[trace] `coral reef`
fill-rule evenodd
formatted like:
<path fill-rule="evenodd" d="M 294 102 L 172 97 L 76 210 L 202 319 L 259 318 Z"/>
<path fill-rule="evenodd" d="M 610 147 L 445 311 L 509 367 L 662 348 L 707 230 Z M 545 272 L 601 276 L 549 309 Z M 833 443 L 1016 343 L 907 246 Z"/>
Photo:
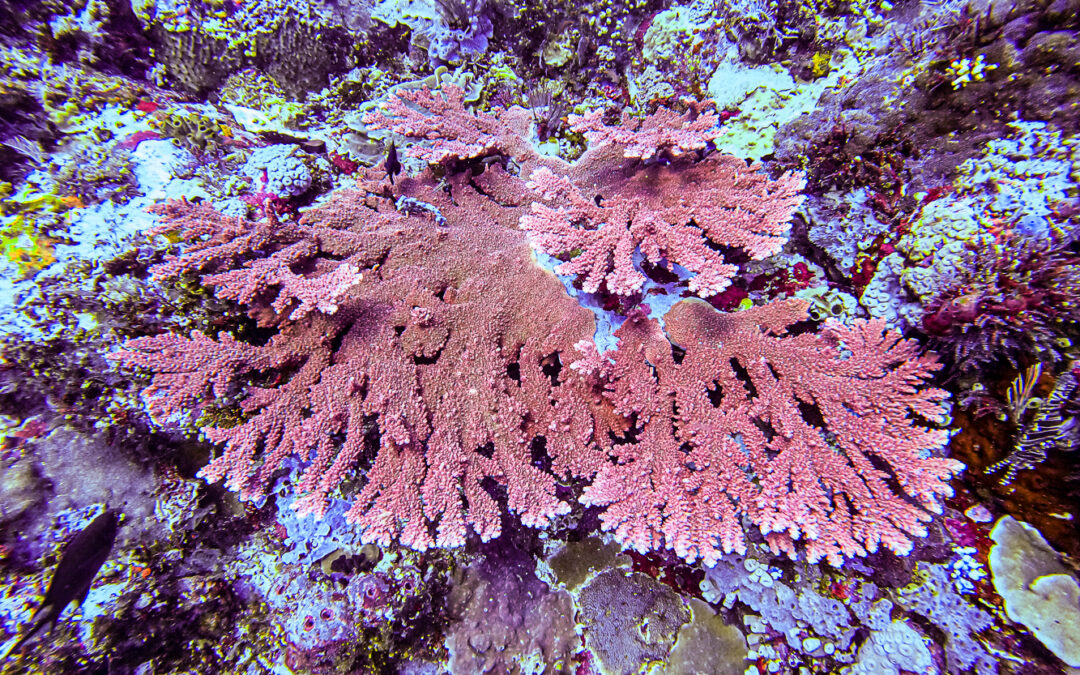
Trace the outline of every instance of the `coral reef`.
<path fill-rule="evenodd" d="M 945 2 L 636 0 L 52 0 L 0 6 L 0 673 L 42 673 L 606 673 L 1051 675 L 1077 666 L 1077 364 L 1080 317 L 1080 128 L 1074 110 L 1080 75 L 1078 0 Z M 65 607 L 53 629 L 27 639 L 36 613 L 68 575 L 72 539 L 105 511 L 119 516 L 117 539 L 78 607 Z"/>

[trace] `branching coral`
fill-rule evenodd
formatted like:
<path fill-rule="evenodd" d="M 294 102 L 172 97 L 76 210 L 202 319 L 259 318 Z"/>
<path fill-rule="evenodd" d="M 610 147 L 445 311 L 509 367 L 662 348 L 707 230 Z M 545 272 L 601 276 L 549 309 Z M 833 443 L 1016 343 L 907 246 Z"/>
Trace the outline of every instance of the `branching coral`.
<path fill-rule="evenodd" d="M 726 552 L 745 551 L 743 520 L 747 519 L 763 532 L 774 549 L 794 552 L 794 540 L 804 539 L 810 561 L 825 557 L 836 565 L 846 556 L 863 555 L 882 544 L 901 555 L 911 550 L 911 535 L 922 536 L 931 512 L 941 512 L 940 497 L 952 494 L 948 479 L 963 467 L 958 461 L 931 456 L 946 444 L 949 432 L 919 424 L 944 421 L 946 391 L 919 388 L 939 366 L 933 358 L 916 356 L 918 345 L 884 329 L 882 321 L 859 321 L 851 328 L 829 319 L 822 334 L 783 335 L 789 326 L 806 318 L 806 302 L 788 300 L 733 314 L 720 314 L 701 301 L 687 299 L 665 315 L 667 334 L 685 352 L 678 361 L 656 322 L 635 314 L 619 330 L 620 345 L 613 362 L 586 346 L 586 357 L 571 367 L 594 379 L 617 411 L 638 421 L 634 442 L 609 446 L 614 461 L 604 465 L 582 498 L 588 504 L 608 506 L 600 519 L 619 541 L 642 552 L 667 546 L 691 562 L 700 557 L 711 566 Z M 892 473 L 900 489 L 890 486 Z"/>
<path fill-rule="evenodd" d="M 637 248 L 652 264 L 680 265 L 696 275 L 690 283 L 690 290 L 705 298 L 725 290 L 737 270 L 713 245 L 739 247 L 755 260 L 777 253 L 786 241 L 791 214 L 803 198 L 799 193 L 804 184 L 800 174 L 788 173 L 773 182 L 737 157 L 714 155 L 704 161 L 678 171 L 655 166 L 609 188 L 583 192 L 567 177 L 558 176 L 545 167 L 534 172 L 528 185 L 542 198 L 520 222 L 535 247 L 553 255 L 567 254 L 573 257 L 558 268 L 558 273 L 581 275 L 586 292 L 597 292 L 603 285 L 610 294 L 629 295 L 640 291 L 645 277 L 633 266 L 632 257 Z"/>
<path fill-rule="evenodd" d="M 554 279 L 532 264 L 523 235 L 481 215 L 494 204 L 459 182 L 454 199 L 429 184 L 421 194 L 445 216 L 449 227 L 438 227 L 427 212 L 401 213 L 385 202 L 379 211 L 365 206 L 363 195 L 347 192 L 290 226 L 267 223 L 240 235 L 242 223 L 216 215 L 206 207 L 169 205 L 164 227 L 178 229 L 194 244 L 179 258 L 155 270 L 161 276 L 188 270 L 221 271 L 203 277 L 221 295 L 238 298 L 279 330 L 266 346 L 247 345 L 223 333 L 216 339 L 193 332 L 191 338 L 167 335 L 133 341 L 116 358 L 157 371 L 153 385 L 143 393 L 153 417 L 161 422 L 215 398 L 237 395 L 246 418 L 239 426 L 205 428 L 206 436 L 226 450 L 201 472 L 210 480 L 221 479 L 247 499 L 263 495 L 286 455 L 312 459 L 299 483 L 298 512 L 321 514 L 332 491 L 361 464 L 367 478 L 348 516 L 369 543 L 396 540 L 418 548 L 461 545 L 470 531 L 488 540 L 501 531 L 497 494 L 529 525 L 541 526 L 570 508 L 554 495 L 554 478 L 532 465 L 529 445 L 541 435 L 556 472 L 582 475 L 594 470 L 594 417 L 573 384 L 545 374 L 574 343 L 592 336 L 591 315 L 568 298 Z M 292 302 L 293 285 L 321 285 L 333 306 L 312 305 L 310 314 Z M 381 441 L 376 457 L 364 455 L 365 418 L 376 417 Z M 257 372 L 277 383 L 269 386 L 250 385 L 248 375 Z"/>
<path fill-rule="evenodd" d="M 447 171 L 446 165 L 397 181 L 390 199 L 373 171 L 359 175 L 360 192 L 344 192 L 295 223 L 268 218 L 254 225 L 182 202 L 164 206 L 162 230 L 179 230 L 188 246 L 153 272 L 160 277 L 195 271 L 223 297 L 237 299 L 273 334 L 264 345 L 223 335 L 164 335 L 131 341 L 114 358 L 155 372 L 144 397 L 154 419 L 164 424 L 212 401 L 240 406 L 241 422 L 204 427 L 205 436 L 225 450 L 201 472 L 250 498 L 262 496 L 288 455 L 307 460 L 292 508 L 320 516 L 333 492 L 355 475 L 361 477 L 348 516 L 366 542 L 426 547 L 463 545 L 470 533 L 485 541 L 501 533 L 503 505 L 526 525 L 541 527 L 571 509 L 555 490 L 559 478 L 591 480 L 580 501 L 605 508 L 601 519 L 620 541 L 641 551 L 670 548 L 683 558 L 714 563 L 723 552 L 744 547 L 744 518 L 776 548 L 794 554 L 795 539 L 804 541 L 811 560 L 862 555 L 883 544 L 903 554 L 949 489 L 947 480 L 961 465 L 936 456 L 949 433 L 920 423 L 943 420 L 945 392 L 923 386 L 937 364 L 877 322 L 844 326 L 830 320 L 820 334 L 782 335 L 806 316 L 807 303 L 794 300 L 724 316 L 700 301 L 678 303 L 664 318 L 669 337 L 638 308 L 617 332 L 623 343 L 612 358 L 595 352 L 593 320 L 531 256 L 526 240 L 564 254 L 582 238 L 585 285 L 621 293 L 633 292 L 630 260 L 635 248 L 654 263 L 682 264 L 695 273 L 688 288 L 705 296 L 726 285 L 735 270 L 711 245 L 738 247 L 755 258 L 781 249 L 803 180 L 795 173 L 771 181 L 739 158 L 717 154 L 646 166 L 624 146 L 646 143 L 655 151 L 671 150 L 663 134 L 651 134 L 648 121 L 591 150 L 574 166 L 538 156 L 503 117 L 465 112 L 460 94 L 449 89 L 405 95 L 373 121 L 434 142 L 420 151 L 433 163 L 498 153 L 531 172 L 532 186 L 493 162 L 481 173 Z M 572 368 L 566 366 L 575 347 L 587 355 Z"/>

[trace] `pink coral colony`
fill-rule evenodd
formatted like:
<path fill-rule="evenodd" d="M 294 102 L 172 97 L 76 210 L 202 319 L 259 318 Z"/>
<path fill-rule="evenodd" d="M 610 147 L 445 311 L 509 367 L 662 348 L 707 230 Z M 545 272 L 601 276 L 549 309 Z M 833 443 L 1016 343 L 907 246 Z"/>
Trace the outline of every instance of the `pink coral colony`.
<path fill-rule="evenodd" d="M 574 165 L 537 155 L 527 143 L 529 115 L 519 107 L 484 114 L 466 111 L 461 90 L 449 86 L 400 92 L 364 122 L 414 140 L 407 153 L 434 166 L 496 156 L 482 171 L 447 171 L 439 188 L 431 169 L 399 181 L 390 197 L 374 171 L 358 171 L 358 185 L 292 223 L 268 215 L 255 225 L 227 218 L 204 206 L 175 202 L 159 208 L 161 231 L 178 231 L 187 243 L 180 254 L 153 270 L 159 278 L 196 272 L 220 297 L 237 301 L 274 335 L 265 345 L 248 344 L 228 334 L 161 335 L 132 340 L 112 358 L 153 371 L 153 383 L 142 392 L 150 414 L 161 425 L 192 416 L 209 401 L 239 406 L 241 421 L 202 428 L 223 451 L 201 473 L 250 499 L 264 495 L 286 456 L 305 461 L 294 509 L 319 516 L 343 481 L 357 486 L 348 516 L 367 542 L 399 542 L 415 548 L 462 545 L 471 532 L 485 541 L 501 534 L 502 503 L 526 525 L 542 528 L 572 508 L 555 490 L 570 477 L 586 483 L 579 502 L 602 509 L 602 527 L 641 553 L 668 547 L 687 560 L 714 564 L 724 552 L 745 551 L 748 527 L 758 530 L 774 549 L 794 554 L 797 540 L 810 560 L 840 561 L 884 546 L 904 554 L 949 490 L 948 480 L 962 465 L 940 456 L 949 434 L 933 425 L 944 420 L 946 392 L 924 386 L 939 364 L 875 320 L 847 326 L 831 321 L 808 333 L 806 303 L 788 299 L 736 313 L 722 313 L 694 298 L 674 305 L 661 323 L 635 308 L 617 332 L 618 350 L 600 354 L 593 342 L 595 319 L 533 260 L 532 248 L 562 258 L 557 273 L 577 277 L 585 291 L 627 297 L 641 290 L 645 277 L 633 264 L 636 250 L 649 262 L 690 271 L 689 291 L 704 298 L 725 291 L 739 268 L 721 249 L 759 260 L 781 250 L 805 181 L 793 172 L 772 180 L 738 158 L 708 151 L 717 116 L 698 107 L 683 115 L 663 109 L 652 117 L 608 128 L 595 113 L 573 119 L 592 147 Z M 396 210 L 402 198 L 425 208 Z"/>

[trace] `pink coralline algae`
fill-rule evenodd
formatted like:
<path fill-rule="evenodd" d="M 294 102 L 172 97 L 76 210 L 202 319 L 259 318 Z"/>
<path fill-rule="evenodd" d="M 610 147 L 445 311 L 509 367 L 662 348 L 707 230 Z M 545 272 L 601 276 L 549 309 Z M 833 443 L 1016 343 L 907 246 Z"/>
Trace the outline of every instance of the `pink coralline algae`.
<path fill-rule="evenodd" d="M 612 294 L 631 295 L 640 290 L 646 278 L 634 266 L 633 257 L 636 249 L 652 264 L 680 265 L 696 275 L 689 281 L 689 289 L 704 298 L 724 291 L 737 271 L 712 244 L 741 248 L 753 259 L 763 259 L 780 251 L 787 239 L 791 215 L 801 202 L 805 182 L 800 174 L 788 173 L 773 182 L 737 157 L 715 154 L 691 166 L 650 166 L 627 178 L 582 191 L 569 177 L 557 175 L 545 166 L 535 170 L 528 185 L 543 201 L 532 204 L 532 212 L 520 220 L 534 246 L 548 254 L 573 256 L 557 268 L 557 273 L 583 276 L 583 290 L 594 293 L 603 287 Z"/>
<path fill-rule="evenodd" d="M 591 379 L 619 413 L 637 419 L 636 442 L 613 444 L 607 449 L 614 461 L 603 465 L 581 500 L 587 504 L 606 507 L 601 522 L 621 542 L 643 552 L 668 547 L 689 561 L 701 558 L 711 567 L 725 552 L 745 552 L 744 517 L 754 524 L 776 551 L 794 552 L 794 541 L 802 539 L 811 562 L 824 557 L 837 566 L 845 556 L 866 555 L 882 544 L 901 555 L 911 551 L 911 535 L 925 535 L 924 523 L 941 510 L 939 497 L 953 493 L 947 480 L 963 466 L 957 461 L 932 455 L 945 447 L 950 433 L 918 425 L 918 419 L 939 423 L 946 419 L 946 391 L 920 387 L 939 366 L 933 358 L 918 355 L 918 344 L 886 330 L 882 321 L 859 322 L 851 328 L 830 319 L 820 334 L 783 335 L 789 326 L 806 318 L 807 303 L 791 299 L 733 314 L 719 313 L 701 300 L 685 300 L 665 315 L 666 338 L 658 323 L 637 312 L 615 334 L 621 341 L 612 361 L 588 343 L 578 346 L 587 355 L 571 367 Z M 673 354 L 672 342 L 686 351 L 678 361 Z M 893 478 L 903 495 L 890 487 Z"/>

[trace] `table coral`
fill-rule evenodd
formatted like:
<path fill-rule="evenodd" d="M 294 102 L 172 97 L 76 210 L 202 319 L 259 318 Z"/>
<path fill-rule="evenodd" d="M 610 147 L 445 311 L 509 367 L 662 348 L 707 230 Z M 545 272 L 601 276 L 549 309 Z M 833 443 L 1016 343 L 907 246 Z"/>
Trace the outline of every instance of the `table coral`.
<path fill-rule="evenodd" d="M 773 182 L 740 159 L 729 155 L 713 155 L 696 165 L 674 169 L 654 166 L 622 182 L 583 191 L 569 177 L 557 175 L 545 166 L 533 172 L 528 185 L 541 199 L 520 222 L 535 247 L 551 255 L 570 255 L 556 272 L 584 277 L 583 289 L 594 293 L 602 287 L 613 294 L 630 295 L 640 290 L 645 278 L 633 265 L 632 256 L 638 247 L 651 264 L 680 265 L 695 274 L 688 288 L 704 298 L 723 291 L 737 271 L 713 245 L 740 248 L 753 259 L 761 259 L 778 252 L 786 241 L 792 212 L 800 204 L 803 181 L 798 174 L 788 173 Z"/>
<path fill-rule="evenodd" d="M 321 514 L 329 494 L 361 463 L 367 479 L 348 518 L 364 531 L 364 541 L 385 544 L 396 538 L 417 548 L 461 545 L 470 530 L 489 540 L 500 532 L 500 507 L 484 487 L 488 478 L 505 490 L 509 506 L 526 524 L 541 526 L 570 507 L 554 495 L 554 477 L 539 470 L 530 461 L 530 442 L 542 434 L 557 472 L 588 473 L 596 462 L 589 454 L 594 419 L 572 382 L 544 372 L 593 331 L 591 315 L 563 293 L 561 285 L 532 263 L 523 235 L 481 215 L 483 196 L 459 184 L 454 200 L 430 186 L 423 196 L 443 213 L 451 227 L 438 227 L 427 213 L 399 213 L 387 202 L 381 210 L 368 209 L 361 194 L 346 192 L 330 203 L 308 213 L 300 224 L 262 224 L 239 236 L 242 223 L 214 215 L 209 208 L 172 204 L 165 227 L 179 228 L 193 243 L 182 256 L 155 270 L 163 276 L 193 269 L 223 271 L 205 276 L 204 281 L 258 309 L 273 301 L 278 332 L 265 347 L 240 343 L 224 333 L 220 337 L 163 335 L 130 342 L 115 358 L 158 372 L 146 396 L 151 413 L 162 423 L 173 413 L 199 406 L 211 392 L 219 396 L 245 391 L 239 399 L 246 420 L 237 427 L 207 427 L 204 434 L 226 450 L 201 473 L 210 480 L 223 479 L 246 499 L 263 495 L 283 458 L 291 454 L 313 459 L 296 488 L 304 496 L 293 505 L 299 512 Z M 296 277 L 288 268 L 306 265 L 312 270 L 296 283 L 315 284 L 349 269 L 331 314 L 324 309 L 299 317 L 287 286 L 270 284 L 262 269 L 277 256 L 285 256 L 274 269 Z M 374 459 L 365 452 L 362 430 L 366 417 L 378 415 L 381 445 Z M 275 386 L 244 385 L 243 375 L 256 370 L 274 378 Z M 241 267 L 238 262 L 273 248 L 278 252 Z"/>
<path fill-rule="evenodd" d="M 612 360 L 594 351 L 592 317 L 532 260 L 525 237 L 537 244 L 539 228 L 574 230 L 582 212 L 617 234 L 611 250 L 629 260 L 637 248 L 651 263 L 680 263 L 695 273 L 688 288 L 705 296 L 727 285 L 735 271 L 705 241 L 739 248 L 752 258 L 775 254 L 784 244 L 803 178 L 792 172 L 773 182 L 738 158 L 716 153 L 645 166 L 625 153 L 623 138 L 589 150 L 575 165 L 539 156 L 514 130 L 520 107 L 498 117 L 472 114 L 451 87 L 400 94 L 423 110 L 399 102 L 375 121 L 406 135 L 433 139 L 422 151 L 435 167 L 399 180 L 390 193 L 373 170 L 359 175 L 359 191 L 343 193 L 294 222 L 267 217 L 256 225 L 224 217 L 203 206 L 168 204 L 161 230 L 179 229 L 187 248 L 152 271 L 159 277 L 195 271 L 223 297 L 237 299 L 273 336 L 262 346 L 229 337 L 162 335 L 130 342 L 115 358 L 153 369 L 156 378 L 144 396 L 155 419 L 163 423 L 214 396 L 238 404 L 244 418 L 238 426 L 207 426 L 203 433 L 225 451 L 201 472 L 252 499 L 263 495 L 283 460 L 292 454 L 310 462 L 297 483 L 296 511 L 321 515 L 333 491 L 356 473 L 362 477 L 348 517 L 368 544 L 399 542 L 417 548 L 463 545 L 471 532 L 486 541 L 500 534 L 503 505 L 527 526 L 544 527 L 571 507 L 556 495 L 557 479 L 570 476 L 589 481 L 580 501 L 605 508 L 601 519 L 619 541 L 643 551 L 666 548 L 709 564 L 744 545 L 743 516 L 790 556 L 801 539 L 811 560 L 863 555 L 883 544 L 901 554 L 908 552 L 961 464 L 936 456 L 949 432 L 920 424 L 943 422 L 945 392 L 922 387 L 938 365 L 878 322 L 826 323 L 822 333 L 782 336 L 791 325 L 806 319 L 807 302 L 791 300 L 720 316 L 705 304 L 681 303 L 665 315 L 667 334 L 636 310 L 616 335 L 624 340 Z M 632 291 L 634 270 L 618 259 L 627 283 L 613 283 L 602 246 L 578 256 L 598 266 L 584 283 L 620 294 Z M 458 160 L 500 158 L 477 173 L 451 170 Z M 368 421 L 377 420 L 378 448 L 364 445 Z M 503 166 L 531 167 L 532 186 Z M 571 369 L 575 345 L 586 355 Z"/>
<path fill-rule="evenodd" d="M 657 322 L 635 314 L 615 334 L 621 341 L 612 361 L 584 345 L 585 358 L 571 366 L 591 378 L 617 411 L 638 420 L 634 443 L 613 444 L 607 449 L 616 462 L 604 465 L 583 496 L 584 503 L 607 507 L 600 520 L 623 543 L 642 552 L 667 546 L 691 562 L 701 557 L 710 566 L 728 551 L 746 551 L 742 521 L 746 517 L 764 533 L 774 550 L 793 551 L 794 540 L 803 539 L 811 562 L 824 557 L 837 566 L 845 556 L 863 555 L 883 544 L 902 556 L 911 550 L 911 535 L 922 536 L 931 512 L 941 512 L 940 497 L 953 493 L 947 480 L 963 466 L 954 460 L 931 456 L 947 443 L 949 432 L 919 425 L 921 420 L 944 421 L 946 391 L 919 388 L 939 366 L 932 357 L 917 357 L 917 344 L 885 330 L 882 321 L 856 321 L 851 328 L 829 319 L 822 333 L 783 336 L 788 327 L 806 317 L 805 301 L 788 300 L 733 314 L 720 314 L 701 301 L 680 302 L 664 317 L 668 337 L 685 352 L 678 361 Z M 891 471 L 900 487 L 900 495 L 886 481 Z M 890 470 L 885 472 L 870 460 L 873 456 Z"/>

